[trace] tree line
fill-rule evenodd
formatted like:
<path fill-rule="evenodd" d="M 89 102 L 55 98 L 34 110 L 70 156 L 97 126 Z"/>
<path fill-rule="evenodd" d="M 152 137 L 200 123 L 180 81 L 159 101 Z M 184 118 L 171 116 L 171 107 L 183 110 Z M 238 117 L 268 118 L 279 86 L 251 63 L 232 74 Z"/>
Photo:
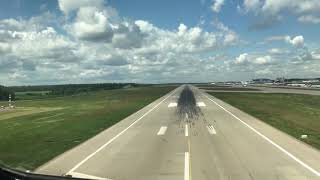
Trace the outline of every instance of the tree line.
<path fill-rule="evenodd" d="M 0 100 L 8 100 L 8 99 L 10 93 L 13 101 L 15 97 L 15 95 L 14 91 L 10 88 L 0 85 Z"/>
<path fill-rule="evenodd" d="M 10 93 L 11 95 L 13 100 L 17 99 L 15 95 L 15 92 L 27 92 L 26 95 L 33 96 L 33 91 L 48 91 L 43 95 L 48 96 L 63 96 L 79 94 L 88 93 L 91 91 L 106 90 L 119 89 L 124 88 L 137 87 L 146 86 L 150 86 L 150 84 L 146 84 L 126 83 L 99 83 L 95 84 L 75 84 L 53 85 L 46 85 L 24 86 L 12 86 L 8 87 L 2 86 L 0 84 L 0 100 L 8 100 L 8 97 Z"/>
<path fill-rule="evenodd" d="M 48 85 L 28 86 L 14 86 L 10 87 L 14 92 L 18 92 L 39 91 L 49 91 L 48 95 L 63 95 L 61 96 L 68 95 L 72 95 L 82 93 L 87 93 L 91 91 L 104 90 L 120 89 L 121 88 L 132 87 L 147 86 L 146 84 L 126 83 L 100 83 L 96 84 L 75 84 L 55 85 Z"/>

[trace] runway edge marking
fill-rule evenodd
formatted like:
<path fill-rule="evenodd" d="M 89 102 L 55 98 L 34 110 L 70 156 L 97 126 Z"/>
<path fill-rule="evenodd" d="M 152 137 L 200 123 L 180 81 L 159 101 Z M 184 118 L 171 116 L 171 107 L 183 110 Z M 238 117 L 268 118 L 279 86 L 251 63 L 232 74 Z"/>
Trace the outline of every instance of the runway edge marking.
<path fill-rule="evenodd" d="M 235 115 L 213 100 L 204 94 L 203 95 L 215 104 L 228 113 L 250 129 L 261 137 L 274 146 L 287 155 L 301 165 L 317 176 L 320 177 L 320 172 L 319 172 L 308 165 L 298 158 L 296 157 L 292 154 L 279 145 L 274 142 L 270 139 L 258 131 Z"/>
<path fill-rule="evenodd" d="M 108 145 L 111 143 L 125 132 L 134 125 L 142 119 L 147 115 L 161 104 L 168 98 L 173 94 L 175 93 L 178 88 L 172 91 L 174 92 L 171 93 L 157 104 L 149 110 L 139 118 L 137 119 L 131 124 L 126 128 L 119 133 L 97 149 L 96 151 L 92 153 L 80 162 L 70 170 L 67 173 L 67 175 L 71 173 L 79 167 L 84 163 L 91 158 L 97 153 L 103 149 Z"/>
<path fill-rule="evenodd" d="M 75 172 L 71 172 L 70 174 L 72 177 L 77 178 L 87 179 L 90 180 L 88 179 L 97 180 L 111 180 L 113 179 L 104 178 L 91 175 L 81 173 Z"/>

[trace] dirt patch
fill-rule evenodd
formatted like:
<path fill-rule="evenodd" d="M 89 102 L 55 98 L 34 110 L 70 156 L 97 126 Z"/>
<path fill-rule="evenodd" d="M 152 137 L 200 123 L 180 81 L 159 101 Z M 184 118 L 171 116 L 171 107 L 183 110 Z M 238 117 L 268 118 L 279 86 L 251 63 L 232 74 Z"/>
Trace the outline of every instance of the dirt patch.
<path fill-rule="evenodd" d="M 63 109 L 59 107 L 53 108 L 45 107 L 47 108 L 30 107 L 25 108 L 21 107 L 17 108 L 16 108 L 9 111 L 4 112 L 0 114 L 0 120 L 4 120 L 16 117 L 28 115 L 38 113 L 46 112 L 51 111 Z"/>

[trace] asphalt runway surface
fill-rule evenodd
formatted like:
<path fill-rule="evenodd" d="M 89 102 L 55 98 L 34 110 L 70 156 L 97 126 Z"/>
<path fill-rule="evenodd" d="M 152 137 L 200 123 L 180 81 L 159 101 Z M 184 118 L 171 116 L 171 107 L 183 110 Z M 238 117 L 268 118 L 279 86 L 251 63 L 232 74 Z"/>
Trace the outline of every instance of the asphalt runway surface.
<path fill-rule="evenodd" d="M 225 180 L 295 180 L 320 179 L 320 152 L 307 145 L 247 114 L 192 86 L 181 86 L 178 88 L 87 141 L 50 161 L 37 169 L 37 173 L 56 175 L 71 175 L 75 177 L 98 179 L 129 180 Z"/>

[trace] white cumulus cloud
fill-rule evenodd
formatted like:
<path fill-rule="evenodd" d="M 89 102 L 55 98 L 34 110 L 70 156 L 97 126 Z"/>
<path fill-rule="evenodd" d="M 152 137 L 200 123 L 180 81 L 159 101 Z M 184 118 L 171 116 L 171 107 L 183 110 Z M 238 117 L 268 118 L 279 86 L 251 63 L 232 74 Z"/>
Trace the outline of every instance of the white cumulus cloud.
<path fill-rule="evenodd" d="M 246 12 L 251 11 L 256 11 L 258 9 L 262 2 L 259 0 L 245 0 L 243 1 L 243 5 L 244 7 Z"/>
<path fill-rule="evenodd" d="M 249 13 L 251 12 L 256 15 L 266 17 L 263 21 L 267 21 L 264 23 L 270 23 L 270 18 L 274 21 L 279 21 L 289 13 L 299 16 L 298 21 L 306 23 L 315 23 L 313 24 L 319 23 L 319 19 L 314 15 L 319 15 L 320 7 L 320 1 L 316 0 L 244 0 L 242 6 L 242 10 L 243 8 L 245 13 Z"/>
<path fill-rule="evenodd" d="M 0 42 L 0 54 L 9 53 L 11 51 L 11 47 L 8 43 L 4 43 Z"/>
<path fill-rule="evenodd" d="M 222 5 L 223 6 L 225 2 L 225 0 L 214 0 L 214 2 L 211 7 L 212 11 L 217 12 L 215 13 L 219 13 L 221 9 Z"/>
<path fill-rule="evenodd" d="M 290 39 L 290 37 L 288 37 L 287 36 L 286 41 L 296 47 L 303 47 L 304 45 L 304 40 L 303 36 L 299 35 L 300 36 L 296 36 Z"/>
<path fill-rule="evenodd" d="M 271 54 L 273 54 L 278 55 L 288 53 L 288 51 L 284 49 L 274 48 L 272 48 L 267 51 Z"/>
<path fill-rule="evenodd" d="M 68 14 L 72 11 L 79 9 L 80 7 L 84 7 L 88 6 L 93 7 L 99 7 L 99 8 L 103 7 L 104 1 L 102 0 L 58 0 L 58 2 L 60 10 L 66 14 Z"/>
<path fill-rule="evenodd" d="M 241 64 L 247 62 L 248 62 L 248 54 L 246 53 L 242 53 L 244 54 L 240 54 L 236 59 L 235 63 L 237 64 Z"/>
<path fill-rule="evenodd" d="M 304 16 L 300 16 L 298 19 L 299 22 L 306 23 L 319 24 L 320 22 L 320 17 L 311 15 L 302 15 Z"/>
<path fill-rule="evenodd" d="M 272 60 L 271 56 L 267 55 L 266 56 L 258 57 L 253 61 L 255 64 L 264 65 L 262 64 L 267 64 L 272 62 Z"/>
<path fill-rule="evenodd" d="M 240 64 L 238 65 L 244 64 L 248 64 L 263 65 L 267 64 L 272 63 L 273 60 L 271 56 L 269 55 L 261 56 L 251 55 L 247 53 L 242 53 L 244 54 L 241 54 L 237 57 L 236 58 L 234 62 L 236 63 L 234 64 Z"/>
<path fill-rule="evenodd" d="M 284 35 L 286 36 L 273 36 L 266 38 L 266 41 L 283 41 L 292 45 L 295 47 L 304 47 L 304 37 L 301 35 L 296 36 L 292 37 L 288 35 Z"/>
<path fill-rule="evenodd" d="M 111 40 L 113 35 L 113 32 L 112 27 L 108 19 L 109 18 L 108 13 L 104 10 L 100 10 L 95 7 L 80 7 L 77 13 L 77 16 L 74 22 L 68 25 L 67 24 L 67 28 L 71 34 L 75 36 L 80 39 L 91 41 L 91 40 L 95 41 L 104 40 Z"/>

